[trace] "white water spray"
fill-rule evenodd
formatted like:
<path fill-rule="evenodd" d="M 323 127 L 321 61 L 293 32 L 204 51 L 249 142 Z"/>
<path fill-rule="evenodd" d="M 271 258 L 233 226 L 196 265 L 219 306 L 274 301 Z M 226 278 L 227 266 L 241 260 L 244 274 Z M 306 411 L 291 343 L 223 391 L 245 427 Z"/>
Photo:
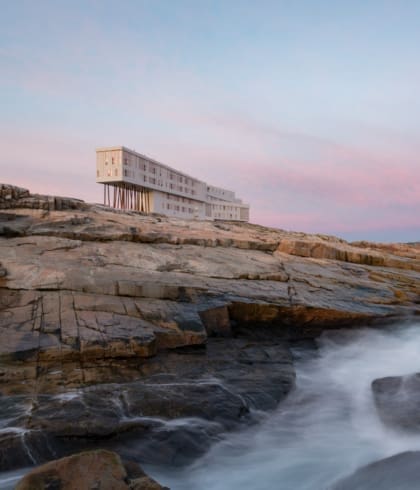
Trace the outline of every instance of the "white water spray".
<path fill-rule="evenodd" d="M 216 445 L 206 456 L 187 468 L 175 472 L 159 469 L 149 469 L 154 477 L 174 490 L 284 490 L 323 490 L 338 479 L 351 473 L 356 469 L 375 460 L 408 450 L 420 450 L 420 435 L 410 435 L 387 428 L 380 421 L 373 402 L 371 383 L 376 378 L 420 372 L 420 323 L 390 330 L 362 330 L 350 333 L 343 331 L 325 335 L 319 341 L 319 352 L 315 358 L 297 361 L 297 388 L 279 408 L 260 425 L 243 432 L 228 435 L 224 441 Z"/>

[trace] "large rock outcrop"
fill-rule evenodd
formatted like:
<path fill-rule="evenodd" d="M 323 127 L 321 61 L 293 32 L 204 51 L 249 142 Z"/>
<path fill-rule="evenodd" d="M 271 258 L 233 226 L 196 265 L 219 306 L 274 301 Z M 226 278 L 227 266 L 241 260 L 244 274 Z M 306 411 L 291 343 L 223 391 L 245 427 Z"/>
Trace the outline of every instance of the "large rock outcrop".
<path fill-rule="evenodd" d="M 0 184 L 0 404 L 2 411 L 0 442 L 0 469 L 36 463 L 86 447 L 98 447 L 99 442 L 133 459 L 181 463 L 203 451 L 225 431 L 253 420 L 254 409 L 273 409 L 294 386 L 294 371 L 288 342 L 316 337 L 325 329 L 392 322 L 420 314 L 420 250 L 417 245 L 386 248 L 372 244 L 352 245 L 334 237 L 287 232 L 245 223 L 189 221 L 161 216 L 118 211 L 68 198 L 34 195 L 25 189 Z M 190 423 L 173 423 L 182 417 Z"/>

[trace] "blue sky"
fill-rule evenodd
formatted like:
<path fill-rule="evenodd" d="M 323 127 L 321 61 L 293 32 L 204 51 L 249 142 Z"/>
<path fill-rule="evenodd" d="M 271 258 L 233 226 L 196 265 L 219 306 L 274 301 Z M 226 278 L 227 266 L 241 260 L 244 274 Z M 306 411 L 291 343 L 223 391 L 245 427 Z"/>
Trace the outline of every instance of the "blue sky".
<path fill-rule="evenodd" d="M 0 181 L 25 186 L 36 192 L 72 195 L 90 201 L 101 201 L 101 187 L 95 183 L 95 146 L 125 145 L 212 183 L 232 188 L 251 205 L 251 221 L 286 229 L 335 234 L 345 238 L 396 241 L 420 241 L 420 63 L 417 50 L 420 43 L 420 1 L 205 1 L 39 1 L 4 2 L 1 6 L 4 20 L 0 36 L 0 169 Z"/>

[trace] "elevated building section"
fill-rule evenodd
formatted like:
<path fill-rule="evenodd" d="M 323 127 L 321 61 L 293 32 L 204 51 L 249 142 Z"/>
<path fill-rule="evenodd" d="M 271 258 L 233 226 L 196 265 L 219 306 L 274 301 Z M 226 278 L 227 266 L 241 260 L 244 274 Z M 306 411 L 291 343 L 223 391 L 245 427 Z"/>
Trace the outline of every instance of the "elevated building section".
<path fill-rule="evenodd" d="M 236 197 L 233 191 L 213 186 L 208 184 L 134 151 L 121 146 L 119 147 L 97 148 L 96 181 L 104 185 L 104 204 L 117 208 L 135 210 L 145 212 L 154 212 L 170 216 L 193 219 L 226 220 L 249 221 L 249 206 Z"/>

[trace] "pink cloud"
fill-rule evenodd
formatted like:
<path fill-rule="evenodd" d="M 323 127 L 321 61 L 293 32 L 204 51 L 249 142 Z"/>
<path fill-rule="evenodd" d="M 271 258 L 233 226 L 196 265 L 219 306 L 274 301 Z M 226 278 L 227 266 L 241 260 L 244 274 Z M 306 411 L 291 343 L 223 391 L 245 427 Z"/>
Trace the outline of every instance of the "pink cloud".
<path fill-rule="evenodd" d="M 358 206 L 389 201 L 399 205 L 418 205 L 420 201 L 420 159 L 415 147 L 410 151 L 402 149 L 398 152 L 389 153 L 388 149 L 372 148 L 361 148 L 306 134 L 274 128 L 266 124 L 259 124 L 250 118 L 195 115 L 191 110 L 179 111 L 172 107 L 168 118 L 179 119 L 185 124 L 202 124 L 207 134 L 207 141 L 213 141 L 214 145 L 193 143 L 183 144 L 166 142 L 158 152 L 173 161 L 179 162 L 192 168 L 192 162 L 200 162 L 197 166 L 208 167 L 216 177 L 223 168 L 223 175 L 235 175 L 239 183 L 250 181 L 262 185 L 277 185 L 304 194 L 309 194 L 316 197 L 335 198 Z"/>
<path fill-rule="evenodd" d="M 254 194 L 258 188 L 265 192 L 278 191 L 314 199 L 321 199 L 341 204 L 359 206 L 372 206 L 386 208 L 391 204 L 397 206 L 420 206 L 420 165 L 414 168 L 397 161 L 389 163 L 379 155 L 372 156 L 359 154 L 358 159 L 353 161 L 346 152 L 332 157 L 317 156 L 316 161 L 307 161 L 305 156 L 300 160 L 252 151 L 246 146 L 248 150 L 239 155 L 234 150 L 196 145 L 165 145 L 160 153 L 169 159 L 173 153 L 172 161 L 174 165 L 187 167 L 187 171 L 197 175 L 197 167 L 202 174 L 201 178 L 223 185 L 220 178 L 221 174 L 226 185 L 235 185 L 240 195 L 249 194 L 254 189 Z"/>

